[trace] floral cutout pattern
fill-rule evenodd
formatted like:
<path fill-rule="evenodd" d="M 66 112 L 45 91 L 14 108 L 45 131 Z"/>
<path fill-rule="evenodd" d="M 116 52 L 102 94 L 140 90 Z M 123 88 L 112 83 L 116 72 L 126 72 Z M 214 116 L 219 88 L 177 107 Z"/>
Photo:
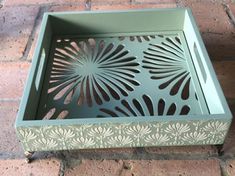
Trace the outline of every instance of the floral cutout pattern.
<path fill-rule="evenodd" d="M 54 45 L 48 72 L 42 94 L 44 98 L 40 99 L 40 104 L 37 113 L 37 120 L 82 118 L 91 117 L 126 117 L 139 116 L 188 115 L 208 112 L 202 108 L 205 102 L 201 96 L 201 92 L 193 80 L 195 77 L 194 72 L 191 73 L 187 64 L 188 60 L 184 45 L 185 41 L 181 32 L 177 32 L 173 34 L 169 33 L 162 35 L 152 34 L 154 35 L 127 36 L 95 36 L 92 38 L 85 37 L 79 38 L 59 38 L 54 41 Z M 151 101 L 154 95 L 158 95 L 157 100 Z M 148 83 L 151 83 L 151 87 L 145 88 Z"/>
<path fill-rule="evenodd" d="M 168 37 L 164 38 L 163 35 L 164 41 L 159 44 L 151 43 L 150 42 L 149 47 L 146 52 L 144 50 L 143 68 L 148 69 L 152 80 L 162 80 L 158 87 L 160 89 L 164 89 L 170 87 L 169 94 L 173 96 L 179 93 L 181 94 L 181 98 L 184 100 L 188 99 L 190 95 L 190 86 L 191 78 L 190 71 L 187 66 L 187 62 L 182 44 L 180 39 L 178 36 L 172 37 Z"/>
<path fill-rule="evenodd" d="M 167 103 L 161 98 L 157 101 L 153 101 L 151 97 L 145 94 L 144 94 L 141 99 L 136 99 L 135 97 L 132 101 L 128 102 L 127 100 L 121 100 L 121 106 L 117 106 L 113 109 L 101 108 L 100 111 L 101 112 L 97 117 L 123 117 L 144 116 L 154 116 L 173 115 L 186 115 L 190 112 L 190 107 L 187 105 L 182 105 L 182 108 L 179 104 L 177 108 L 176 103 Z M 157 102 L 156 104 L 153 102 Z"/>
<path fill-rule="evenodd" d="M 122 36 L 118 37 L 120 41 L 122 41 L 126 39 L 127 37 L 131 42 L 135 42 L 136 41 L 141 43 L 145 41 L 151 41 L 149 40 L 154 39 L 157 37 L 154 35 L 147 35 L 143 36 L 131 36 L 125 37 L 127 36 Z"/>
<path fill-rule="evenodd" d="M 61 106 L 77 103 L 78 106 L 86 104 L 89 107 L 100 105 L 113 99 L 118 100 L 122 97 L 128 96 L 129 92 L 134 91 L 134 87 L 141 84 L 135 79 L 135 75 L 140 72 L 138 68 L 139 64 L 136 60 L 136 57 L 131 55 L 129 51 L 125 47 L 125 45 L 120 44 L 116 45 L 103 40 L 96 40 L 91 38 L 83 41 L 66 39 L 66 40 L 62 42 L 60 41 L 56 43 L 55 54 L 54 52 L 52 67 L 50 74 L 48 93 L 49 101 L 59 102 Z M 53 107 L 55 112 L 54 111 L 48 119 L 58 118 L 61 112 L 54 107 L 46 104 L 46 109 L 42 117 L 44 117 Z"/>
<path fill-rule="evenodd" d="M 114 124 L 108 123 L 96 125 L 82 125 L 60 126 L 35 127 L 27 128 L 22 127 L 17 129 L 20 140 L 21 139 L 25 151 L 57 150 L 92 148 L 103 148 L 122 147 L 159 146 L 182 145 L 198 145 L 221 144 L 225 138 L 230 122 L 215 120 L 201 121 L 195 119 L 193 123 L 187 121 L 166 123 L 167 122 L 153 122 L 149 123 L 145 122 L 137 123 L 136 122 L 125 124 Z"/>

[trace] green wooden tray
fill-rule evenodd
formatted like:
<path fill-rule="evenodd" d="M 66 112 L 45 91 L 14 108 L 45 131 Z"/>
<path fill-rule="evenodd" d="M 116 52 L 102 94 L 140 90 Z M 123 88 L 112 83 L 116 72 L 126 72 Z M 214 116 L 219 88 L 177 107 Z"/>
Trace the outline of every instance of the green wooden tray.
<path fill-rule="evenodd" d="M 156 146 L 195 145 L 223 144 L 231 122 L 232 116 L 218 82 L 190 9 L 177 9 L 163 9 L 120 11 L 79 12 L 45 13 L 42 22 L 41 29 L 34 55 L 32 65 L 16 122 L 16 131 L 25 151 L 65 150 L 72 149 Z"/>

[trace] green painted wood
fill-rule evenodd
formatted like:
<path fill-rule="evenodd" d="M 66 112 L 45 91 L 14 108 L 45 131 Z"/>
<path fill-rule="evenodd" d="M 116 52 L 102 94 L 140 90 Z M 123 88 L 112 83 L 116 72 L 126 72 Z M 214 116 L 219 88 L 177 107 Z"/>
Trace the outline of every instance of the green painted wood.
<path fill-rule="evenodd" d="M 43 19 L 30 73 L 16 122 L 17 133 L 26 151 L 53 150 L 88 148 L 126 147 L 151 146 L 222 144 L 231 123 L 232 116 L 220 87 L 190 10 L 186 9 L 153 9 L 151 10 L 133 10 L 127 11 L 46 13 Z M 92 136 L 91 131 L 98 134 Z"/>
<path fill-rule="evenodd" d="M 230 122 L 222 120 L 190 120 L 181 122 L 176 120 L 175 122 L 169 121 L 149 123 L 145 122 L 119 123 L 92 124 L 74 125 L 52 125 L 42 126 L 20 127 L 18 129 L 18 135 L 25 151 L 35 151 L 58 150 L 80 149 L 93 148 L 107 148 L 130 147 L 164 146 L 202 145 L 221 144 L 224 142 Z"/>
<path fill-rule="evenodd" d="M 86 38 L 73 38 L 56 37 L 53 42 L 53 46 L 51 50 L 51 56 L 43 86 L 42 96 L 38 110 L 37 119 L 82 118 L 108 117 L 137 116 L 187 115 L 192 114 L 208 114 L 208 110 L 197 79 L 196 73 L 191 65 L 191 58 L 187 49 L 182 31 L 173 31 L 157 34 L 148 34 L 125 36 L 103 36 L 97 35 Z M 147 86 L 151 83 L 151 87 Z"/>
<path fill-rule="evenodd" d="M 75 12 L 70 12 L 48 13 L 48 14 L 54 27 L 54 34 L 59 35 L 76 35 L 80 34 L 84 35 L 97 34 L 118 33 L 139 32 L 150 32 L 172 30 L 182 30 L 184 24 L 185 10 L 179 9 L 149 9 L 147 10 L 143 10 L 135 11 L 137 10 L 121 11 L 113 11 L 81 12 L 73 13 Z"/>

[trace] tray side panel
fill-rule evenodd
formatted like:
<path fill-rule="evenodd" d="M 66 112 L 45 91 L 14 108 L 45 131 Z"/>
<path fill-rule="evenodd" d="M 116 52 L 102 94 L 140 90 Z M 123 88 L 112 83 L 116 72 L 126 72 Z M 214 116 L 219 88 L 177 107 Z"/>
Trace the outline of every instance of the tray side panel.
<path fill-rule="evenodd" d="M 30 71 L 28 75 L 27 82 L 21 102 L 16 122 L 17 127 L 17 123 L 23 120 L 33 120 L 35 117 L 37 111 L 39 99 L 40 97 L 44 75 L 46 68 L 48 55 L 50 50 L 50 46 L 52 35 L 52 31 L 50 21 L 47 15 L 44 15 L 40 31 L 40 34 L 38 38 L 36 49 L 34 53 L 33 60 Z"/>
<path fill-rule="evenodd" d="M 124 11 L 116 11 L 108 12 L 110 11 L 102 12 L 103 11 L 85 13 L 87 12 L 67 13 L 51 13 L 50 15 L 53 17 L 52 22 L 54 31 L 52 32 L 56 35 L 75 35 L 111 33 L 144 32 L 152 32 L 158 30 L 158 31 L 179 30 L 183 30 L 184 19 L 184 15 L 185 9 L 170 9 L 158 10 L 154 9 L 150 10 L 146 10 Z"/>
<path fill-rule="evenodd" d="M 209 110 L 211 114 L 223 114 L 225 113 L 226 118 L 232 119 L 232 115 L 229 109 L 224 96 L 221 88 L 218 81 L 212 65 L 208 55 L 207 53 L 199 32 L 194 20 L 192 14 L 190 10 L 188 10 L 185 15 L 184 33 L 186 37 L 187 42 L 192 58 L 196 71 L 198 74 L 198 78 L 208 106 Z"/>
<path fill-rule="evenodd" d="M 46 125 L 42 126 L 20 127 L 17 128 L 17 132 L 25 151 L 35 151 L 58 150 L 97 148 L 107 148 L 130 147 L 162 146 L 202 145 L 209 145 L 222 144 L 224 140 L 231 122 L 224 120 L 192 120 L 188 121 L 184 120 L 183 121 L 155 122 L 149 123 L 143 122 L 121 123 L 107 123 L 95 124 L 73 125 Z"/>

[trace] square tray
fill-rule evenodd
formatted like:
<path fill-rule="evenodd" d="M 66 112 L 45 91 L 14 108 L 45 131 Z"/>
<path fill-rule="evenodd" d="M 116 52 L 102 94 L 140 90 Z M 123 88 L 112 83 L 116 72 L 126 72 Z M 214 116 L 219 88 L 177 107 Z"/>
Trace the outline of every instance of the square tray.
<path fill-rule="evenodd" d="M 218 82 L 190 10 L 186 9 L 167 9 L 159 10 L 137 10 L 125 11 L 46 13 L 43 18 L 41 29 L 33 59 L 32 66 L 16 122 L 16 130 L 25 151 L 56 150 L 92 148 L 136 147 L 147 146 L 196 145 L 222 144 L 231 123 L 232 116 Z"/>

